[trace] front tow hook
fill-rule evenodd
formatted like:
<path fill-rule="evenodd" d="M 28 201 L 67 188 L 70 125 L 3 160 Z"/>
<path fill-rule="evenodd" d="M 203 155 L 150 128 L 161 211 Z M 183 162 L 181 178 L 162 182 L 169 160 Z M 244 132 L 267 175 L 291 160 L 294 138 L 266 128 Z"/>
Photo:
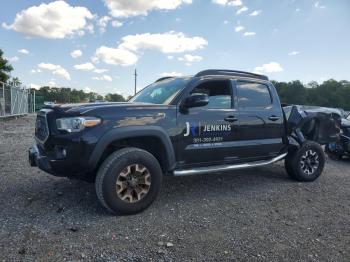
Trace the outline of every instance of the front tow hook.
<path fill-rule="evenodd" d="M 30 166 L 34 167 L 38 165 L 37 164 L 38 150 L 36 146 L 33 146 L 29 148 L 28 153 L 28 158 Z"/>

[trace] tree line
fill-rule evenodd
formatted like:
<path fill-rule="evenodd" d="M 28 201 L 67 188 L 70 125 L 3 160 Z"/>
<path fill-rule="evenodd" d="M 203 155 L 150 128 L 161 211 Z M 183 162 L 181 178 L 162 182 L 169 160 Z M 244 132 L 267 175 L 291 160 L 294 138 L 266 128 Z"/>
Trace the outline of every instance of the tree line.
<path fill-rule="evenodd" d="M 340 108 L 350 112 L 350 82 L 345 80 L 338 81 L 331 79 L 320 84 L 314 81 L 309 83 L 305 85 L 300 81 L 282 82 L 272 81 L 276 88 L 280 97 L 281 103 L 293 104 L 318 106 Z"/>
<path fill-rule="evenodd" d="M 345 80 L 339 81 L 331 79 L 320 84 L 314 81 L 307 84 L 304 84 L 299 80 L 288 82 L 282 82 L 272 81 L 278 92 L 282 103 L 291 104 L 309 105 L 340 108 L 350 112 L 350 82 Z M 79 90 L 63 87 L 54 87 L 44 86 L 36 91 L 38 95 L 42 96 L 44 101 L 47 101 L 61 103 L 68 103 L 91 102 L 98 100 L 102 100 L 114 102 L 120 102 L 125 101 L 128 99 L 119 94 L 109 94 L 102 96 L 93 92 L 86 92 Z M 19 79 L 15 77 L 11 77 L 10 73 L 13 69 L 12 65 L 3 56 L 3 52 L 0 48 L 0 81 L 14 85 L 20 85 L 21 83 Z"/>
<path fill-rule="evenodd" d="M 121 95 L 119 94 L 108 94 L 104 96 L 98 94 L 94 92 L 85 92 L 82 90 L 78 90 L 70 88 L 64 87 L 53 87 L 45 86 L 35 91 L 37 95 L 41 96 L 43 101 L 49 102 L 62 103 L 70 103 L 93 102 L 100 101 L 119 102 L 123 102 L 127 100 Z"/>
<path fill-rule="evenodd" d="M 347 111 L 350 111 L 350 82 L 345 80 L 341 81 L 330 79 L 320 84 L 315 81 L 305 85 L 299 80 L 288 82 L 282 82 L 272 81 L 277 90 L 281 101 L 281 103 L 290 104 L 308 105 L 341 108 Z M 105 97 L 93 92 L 88 93 L 81 90 L 77 90 L 69 88 L 62 88 L 45 86 L 40 88 L 36 93 L 44 97 L 44 101 L 48 101 L 60 103 L 68 103 L 91 102 L 98 100 L 102 100 L 114 102 L 123 102 L 128 99 L 119 94 L 107 94 Z"/>

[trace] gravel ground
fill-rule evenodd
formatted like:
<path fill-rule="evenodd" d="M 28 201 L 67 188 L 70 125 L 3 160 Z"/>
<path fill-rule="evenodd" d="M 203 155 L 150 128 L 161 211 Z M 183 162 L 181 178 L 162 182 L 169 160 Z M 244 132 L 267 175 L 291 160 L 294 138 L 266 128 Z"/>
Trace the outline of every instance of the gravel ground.
<path fill-rule="evenodd" d="M 95 195 L 94 186 L 88 183 L 50 176 L 27 164 L 27 149 L 33 142 L 34 116 L 21 118 L 0 123 L 0 261 L 78 261 L 82 260 L 97 261 L 230 261 L 234 260 L 265 261 L 350 261 L 350 161 L 346 160 L 336 162 L 328 160 L 324 174 L 314 183 L 297 183 L 288 178 L 281 163 L 263 168 L 241 171 L 230 174 L 217 174 L 177 178 L 171 177 L 165 178 L 162 190 L 156 202 L 143 213 L 131 216 L 115 217 L 107 213 L 100 205 Z"/>

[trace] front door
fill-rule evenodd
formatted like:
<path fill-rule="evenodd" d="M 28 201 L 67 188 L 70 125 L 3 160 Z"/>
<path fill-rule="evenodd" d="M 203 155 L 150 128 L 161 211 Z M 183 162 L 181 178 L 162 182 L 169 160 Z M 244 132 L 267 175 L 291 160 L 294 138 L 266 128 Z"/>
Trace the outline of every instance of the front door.
<path fill-rule="evenodd" d="M 208 105 L 201 107 L 190 108 L 186 110 L 179 109 L 178 117 L 177 121 L 182 133 L 177 144 L 177 161 L 180 166 L 200 166 L 229 163 L 235 161 L 238 156 L 237 151 L 232 145 L 233 142 L 238 140 L 238 123 L 237 112 L 234 108 L 233 97 L 233 89 L 230 81 L 226 80 L 209 80 L 202 82 L 190 91 L 189 96 L 193 93 L 206 93 L 209 97 L 209 101 Z"/>

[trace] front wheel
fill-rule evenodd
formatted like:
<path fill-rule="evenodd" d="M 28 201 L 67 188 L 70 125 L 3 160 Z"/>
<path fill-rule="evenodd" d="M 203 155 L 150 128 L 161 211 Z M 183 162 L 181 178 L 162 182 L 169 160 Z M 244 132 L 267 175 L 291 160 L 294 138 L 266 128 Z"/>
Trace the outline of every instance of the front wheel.
<path fill-rule="evenodd" d="M 162 178 L 162 170 L 156 158 L 147 151 L 136 148 L 124 148 L 113 153 L 104 161 L 98 171 L 95 183 L 96 193 L 100 201 L 111 213 L 121 215 L 134 214 L 142 211 L 148 207 L 156 198 L 161 186 Z"/>
<path fill-rule="evenodd" d="M 310 141 L 306 141 L 298 150 L 293 151 L 289 153 L 285 160 L 285 166 L 286 170 L 290 177 L 298 181 L 306 182 L 310 182 L 316 180 L 322 173 L 324 168 L 325 162 L 325 156 L 324 152 L 322 148 L 319 144 Z"/>

